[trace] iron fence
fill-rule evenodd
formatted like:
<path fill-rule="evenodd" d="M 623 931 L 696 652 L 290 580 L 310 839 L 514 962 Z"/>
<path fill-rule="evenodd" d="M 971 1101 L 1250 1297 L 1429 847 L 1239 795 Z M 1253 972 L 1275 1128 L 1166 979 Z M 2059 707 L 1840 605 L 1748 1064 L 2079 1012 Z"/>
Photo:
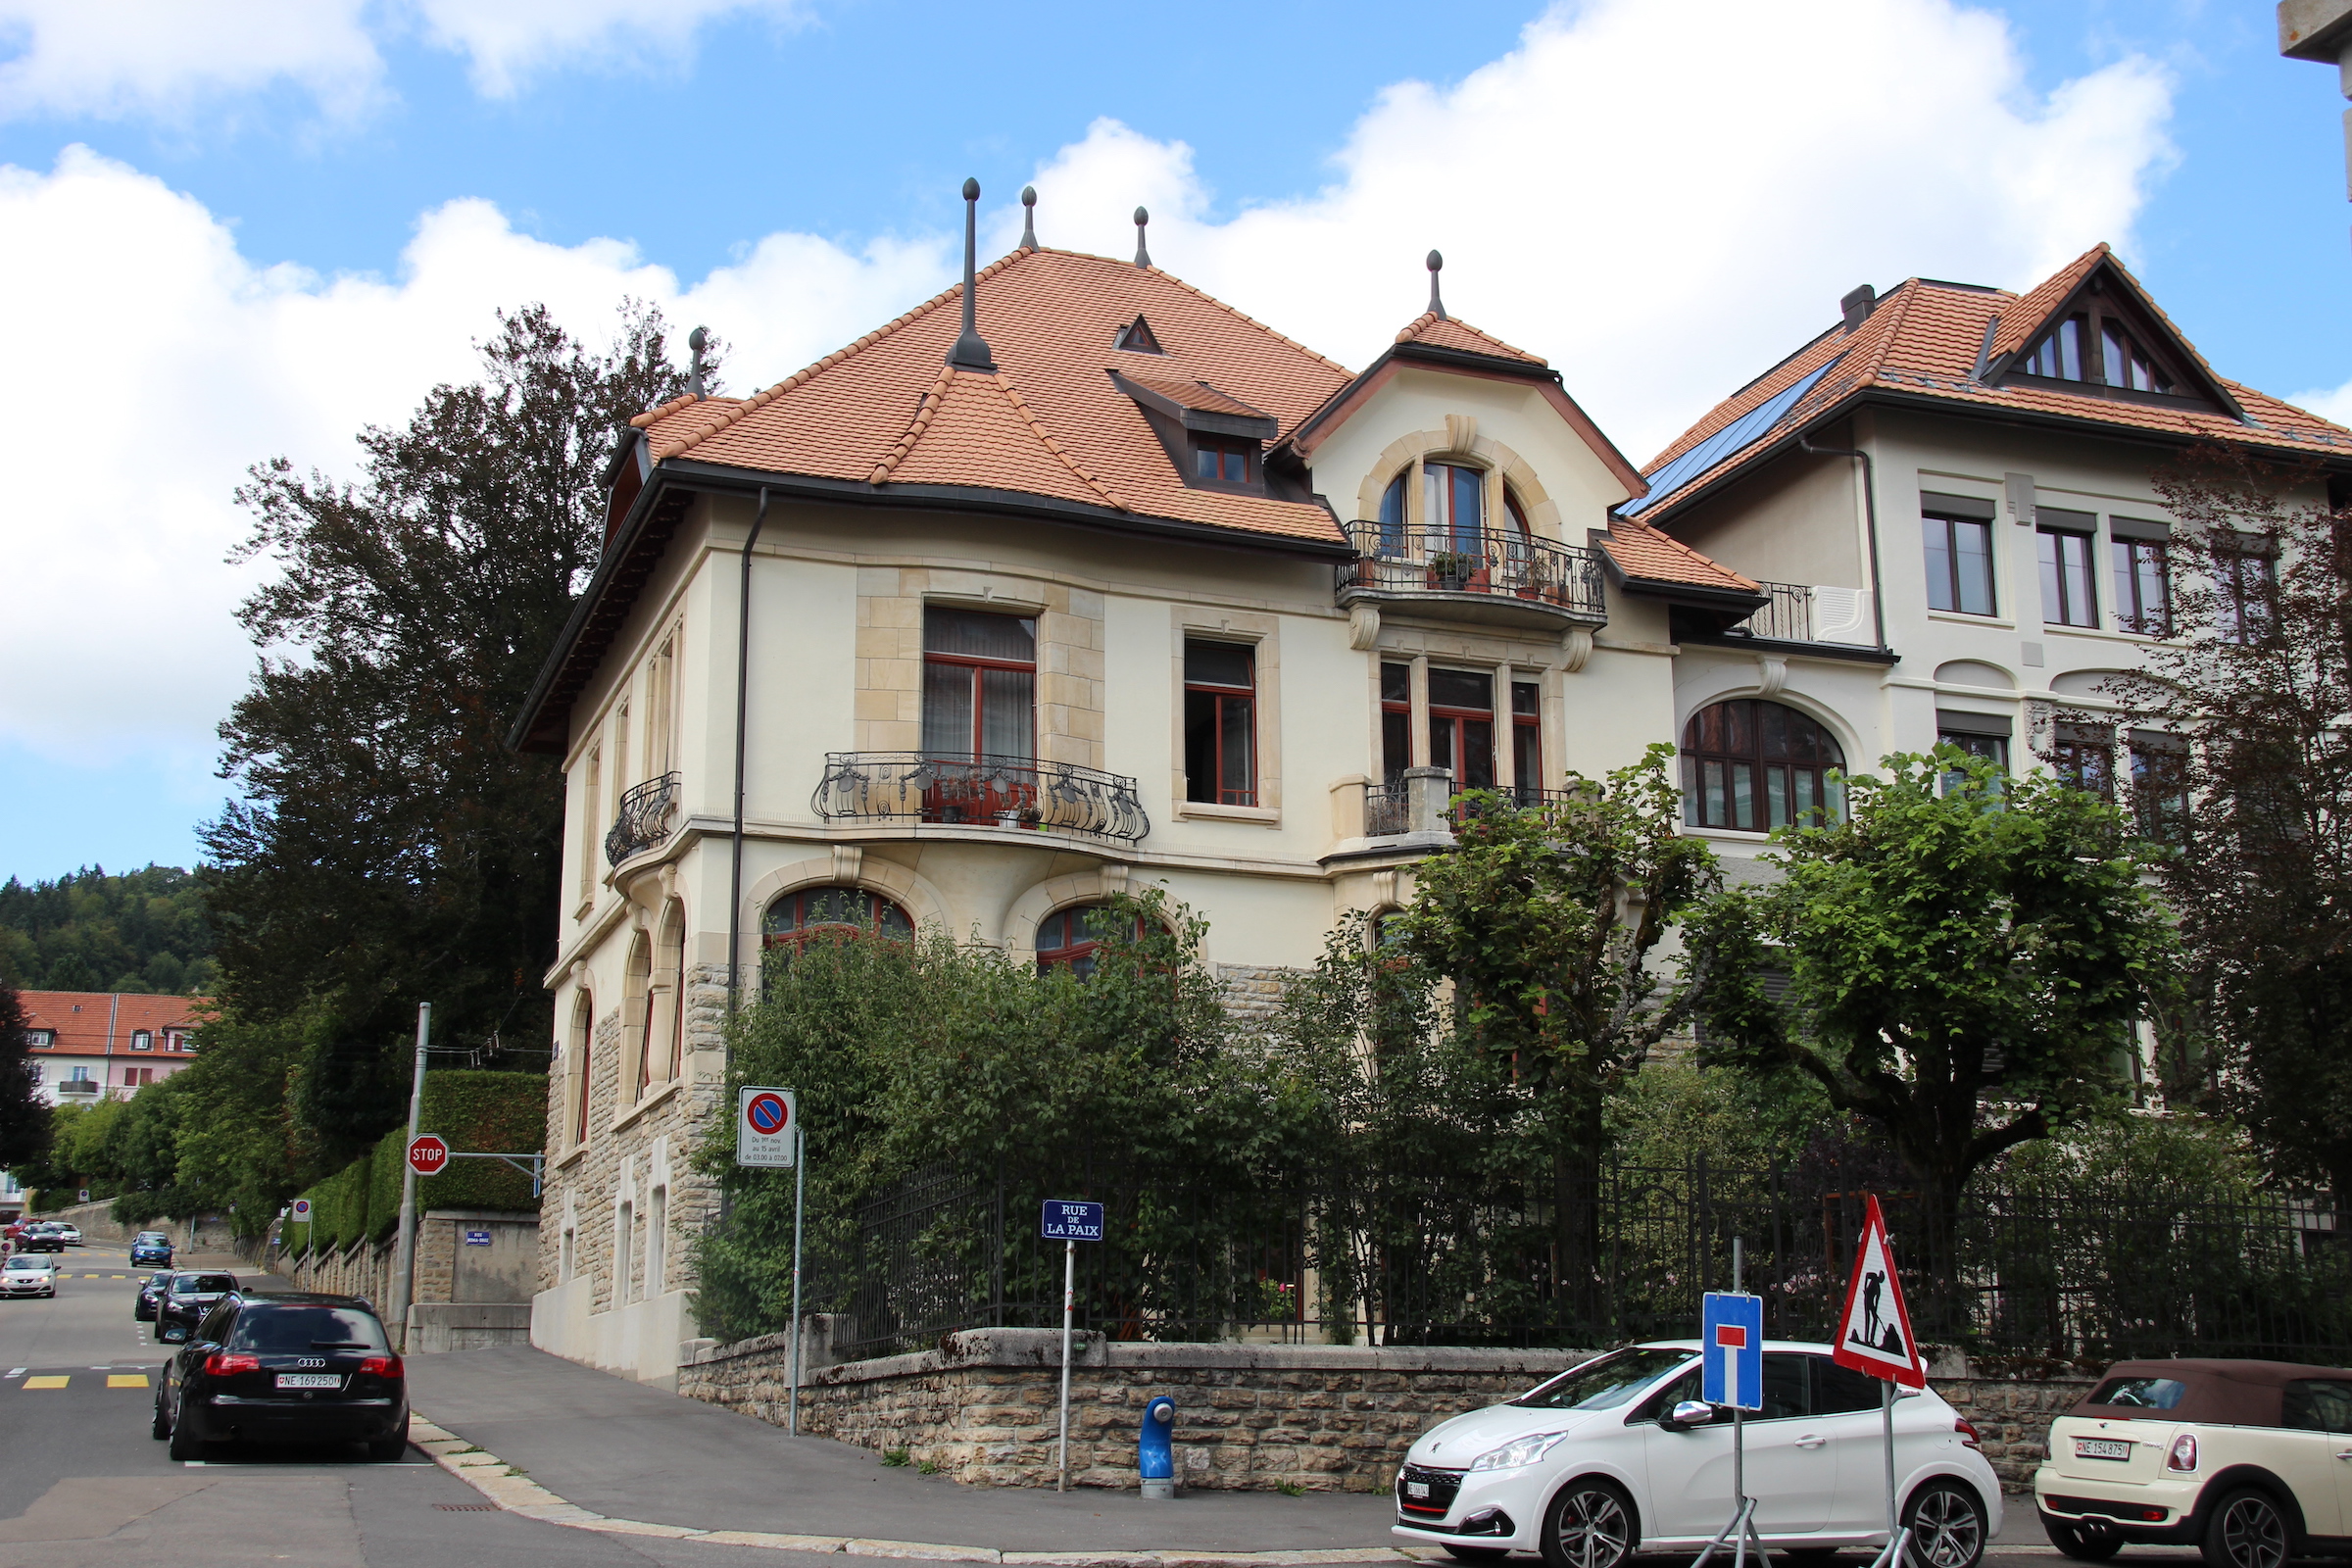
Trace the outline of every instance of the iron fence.
<path fill-rule="evenodd" d="M 616 816 L 603 844 L 609 864 L 616 865 L 633 856 L 663 844 L 669 835 L 678 799 L 679 774 L 673 770 L 634 786 L 624 793 L 617 806 Z"/>
<path fill-rule="evenodd" d="M 1008 756 L 946 757 L 922 753 L 827 753 L 825 772 L 811 798 L 811 809 L 823 819 L 926 823 L 1070 834 L 1131 843 L 1148 835 L 1151 826 L 1133 778 L 1070 763 Z"/>
<path fill-rule="evenodd" d="M 1584 1346 L 1694 1334 L 1700 1294 L 1730 1287 L 1733 1238 L 1744 1243 L 1744 1286 L 1763 1297 L 1769 1336 L 1820 1341 L 1835 1331 L 1869 1188 L 1877 1185 L 1893 1236 L 1906 1297 L 1922 1339 L 1975 1354 L 2090 1365 L 2127 1357 L 2187 1353 L 2333 1362 L 2352 1360 L 2352 1256 L 2334 1212 L 2286 1196 L 2233 1203 L 2183 1194 L 1987 1189 L 1969 1196 L 1948 1235 L 1934 1234 L 1919 1198 L 1842 1164 L 1735 1169 L 1696 1158 L 1686 1165 L 1536 1172 L 1521 1180 L 1435 1176 L 1162 1190 L 1099 1178 L 1042 1195 L 943 1168 L 906 1179 L 865 1200 L 838 1231 L 837 1254 L 814 1260 L 810 1310 L 845 1313 L 834 1343 L 853 1357 L 922 1349 L 960 1328 L 1059 1326 L 1062 1246 L 1036 1237 L 1041 1197 L 1089 1197 L 1106 1204 L 1105 1241 L 1077 1248 L 1076 1324 L 1120 1340 Z"/>
<path fill-rule="evenodd" d="M 1518 532 L 1358 521 L 1348 527 L 1358 558 L 1338 567 L 1338 589 L 1343 605 L 1355 595 L 1390 598 L 1444 594 L 1484 596 L 1537 604 L 1597 621 L 1605 618 L 1604 570 L 1594 550 L 1559 544 Z"/>

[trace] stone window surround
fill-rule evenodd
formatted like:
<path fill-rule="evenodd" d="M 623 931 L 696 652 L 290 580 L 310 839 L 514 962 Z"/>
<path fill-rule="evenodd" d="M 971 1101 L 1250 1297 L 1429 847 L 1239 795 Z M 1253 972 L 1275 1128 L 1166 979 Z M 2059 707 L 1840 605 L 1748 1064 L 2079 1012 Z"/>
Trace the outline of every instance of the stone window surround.
<path fill-rule="evenodd" d="M 1770 701 L 1797 710 L 1829 730 L 1847 759 L 1868 755 L 1861 735 L 1829 701 L 1787 685 L 1788 667 L 1785 661 L 1761 658 L 1715 665 L 1675 688 L 1676 718 L 1673 732 L 1677 745 L 1692 717 L 1703 709 L 1727 700 L 1751 699 Z M 1685 828 L 1684 832 L 1700 837 L 1720 832 L 1741 838 L 1764 838 L 1764 834 L 1743 834 L 1741 830 Z M 1679 774 L 1672 777 L 1679 786 Z"/>
<path fill-rule="evenodd" d="M 880 894 L 896 902 L 916 927 L 947 922 L 947 904 L 928 880 L 896 861 L 865 856 L 861 845 L 835 844 L 823 855 L 796 860 L 762 874 L 746 889 L 740 928 L 744 945 L 735 960 L 747 975 L 757 976 L 762 949 L 762 919 L 766 907 L 782 895 L 808 886 L 846 885 Z"/>
<path fill-rule="evenodd" d="M 1566 771 L 1566 675 L 1574 669 L 1553 648 L 1535 658 L 1528 642 L 1453 627 L 1444 632 L 1406 627 L 1392 620 L 1382 627 L 1369 650 L 1366 672 L 1371 767 L 1366 779 L 1376 781 L 1381 767 L 1382 702 L 1380 665 L 1385 662 L 1404 662 L 1410 666 L 1409 755 L 1411 766 L 1430 766 L 1428 674 L 1430 666 L 1481 671 L 1494 677 L 1495 767 L 1498 787 L 1516 783 L 1509 683 L 1532 679 L 1539 687 L 1540 757 L 1543 775 L 1536 786 L 1555 789 Z"/>
<path fill-rule="evenodd" d="M 1405 473 L 1406 526 L 1417 529 L 1426 525 L 1424 488 L 1418 473 L 1425 462 L 1438 461 L 1480 468 L 1502 478 L 1518 501 L 1534 536 L 1570 544 L 1557 504 L 1549 497 L 1531 465 L 1512 448 L 1479 432 L 1477 416 L 1448 414 L 1443 428 L 1409 432 L 1391 442 L 1373 461 L 1359 489 L 1357 518 L 1377 520 L 1383 494 L 1399 473 Z M 1509 525 L 1498 485 L 1483 486 L 1486 529 L 1498 533 Z"/>
<path fill-rule="evenodd" d="M 1107 862 L 1094 870 L 1054 877 L 1036 884 L 1020 895 L 1007 909 L 1003 933 L 1004 950 L 1017 963 L 1030 964 L 1036 960 L 1036 931 L 1049 914 L 1070 906 L 1096 903 L 1134 891 L 1129 867 L 1125 863 Z"/>
<path fill-rule="evenodd" d="M 1279 615 L 1190 604 L 1171 604 L 1171 692 L 1170 812 L 1175 819 L 1219 820 L 1278 827 L 1282 817 L 1282 745 Z M 1185 644 L 1189 638 L 1250 645 L 1254 653 L 1257 806 L 1247 807 L 1187 800 L 1185 718 Z"/>

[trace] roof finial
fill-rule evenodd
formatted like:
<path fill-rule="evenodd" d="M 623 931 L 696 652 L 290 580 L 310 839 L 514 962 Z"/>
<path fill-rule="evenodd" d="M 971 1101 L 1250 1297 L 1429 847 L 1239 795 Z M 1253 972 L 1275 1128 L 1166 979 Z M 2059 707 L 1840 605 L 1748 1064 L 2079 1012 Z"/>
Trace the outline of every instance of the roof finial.
<path fill-rule="evenodd" d="M 1135 209 L 1134 220 L 1138 232 L 1137 247 L 1134 265 L 1139 268 L 1150 268 L 1152 264 L 1146 245 L 1146 233 L 1149 220 L 1149 214 L 1146 208 L 1140 205 Z"/>
<path fill-rule="evenodd" d="M 962 305 L 962 331 L 947 356 L 947 364 L 953 367 L 981 371 L 993 371 L 995 368 L 989 347 L 976 330 L 976 206 L 981 188 L 976 178 L 967 178 L 962 187 L 962 195 L 966 205 Z"/>
<path fill-rule="evenodd" d="M 691 354 L 687 389 L 688 395 L 699 401 L 707 397 L 704 362 L 704 354 L 708 338 L 707 327 L 699 325 L 689 333 L 688 344 Z"/>
<path fill-rule="evenodd" d="M 1428 312 L 1440 319 L 1448 319 L 1441 297 L 1439 276 L 1444 264 L 1442 254 L 1434 248 L 1427 256 L 1426 265 L 1430 274 L 1430 296 Z"/>
<path fill-rule="evenodd" d="M 1034 211 L 1037 200 L 1037 194 L 1033 185 L 1024 185 L 1020 199 L 1024 209 L 1024 226 L 1019 248 L 1035 251 L 1040 248 L 1034 228 Z"/>

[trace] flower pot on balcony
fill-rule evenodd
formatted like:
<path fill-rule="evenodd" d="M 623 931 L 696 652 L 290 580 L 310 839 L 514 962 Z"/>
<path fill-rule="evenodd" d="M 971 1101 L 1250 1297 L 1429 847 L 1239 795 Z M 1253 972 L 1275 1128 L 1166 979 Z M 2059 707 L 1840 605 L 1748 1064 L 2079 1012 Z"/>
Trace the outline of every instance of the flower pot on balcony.
<path fill-rule="evenodd" d="M 1478 558 L 1456 554 L 1441 553 L 1431 556 L 1428 565 L 1430 587 L 1438 590 L 1457 592 L 1467 590 L 1484 564 Z"/>

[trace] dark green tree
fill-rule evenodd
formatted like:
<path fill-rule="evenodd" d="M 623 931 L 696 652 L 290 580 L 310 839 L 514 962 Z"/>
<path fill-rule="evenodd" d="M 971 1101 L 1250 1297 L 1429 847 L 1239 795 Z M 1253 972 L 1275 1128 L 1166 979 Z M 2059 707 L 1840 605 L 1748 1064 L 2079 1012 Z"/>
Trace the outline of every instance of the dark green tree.
<path fill-rule="evenodd" d="M 32 1167 L 42 1162 L 50 1147 L 50 1115 L 33 1083 L 29 1059 L 29 1036 L 21 998 L 15 989 L 0 985 L 0 1167 Z"/>
<path fill-rule="evenodd" d="M 2162 1066 L 2167 1096 L 2177 1102 L 2224 1104 L 2245 1120 L 2280 1174 L 2331 1183 L 2339 1208 L 2352 1208 L 2352 510 L 2341 479 L 2264 464 L 2234 450 L 2198 451 L 2155 477 L 2173 518 L 2171 639 L 2146 649 L 2144 671 L 2110 682 L 2134 723 L 2189 742 L 2174 749 L 2134 748 L 2132 791 L 2143 824 L 2171 848 L 2157 867 L 2167 902 L 2179 914 L 2188 963 L 2187 1004 L 2168 1018 Z"/>
<path fill-rule="evenodd" d="M 1689 922 L 1687 961 L 1708 1058 L 1769 1073 L 1792 1066 L 1816 1079 L 1834 1106 L 1873 1122 L 1923 1189 L 1930 1259 L 1947 1259 L 1962 1195 L 1973 1171 L 2005 1151 L 2088 1115 L 2123 1092 L 2136 1023 L 2174 984 L 2174 932 L 2145 878 L 2156 857 L 2112 805 L 2040 773 L 2009 778 L 1988 762 L 1944 747 L 1932 757 L 1888 757 L 1889 775 L 1847 780 L 1845 816 L 1835 824 L 1780 830 L 1774 882 L 1718 893 Z"/>
<path fill-rule="evenodd" d="M 204 996 L 212 982 L 212 938 L 204 911 L 200 873 L 153 864 L 140 870 L 113 875 L 96 866 L 28 886 L 13 877 L 0 888 L 0 979 L 35 990 L 95 990 Z"/>
<path fill-rule="evenodd" d="M 221 729 L 224 775 L 244 797 L 204 830 L 215 866 L 206 886 L 225 1006 L 255 1027 L 303 1014 L 317 1018 L 294 1104 L 325 1168 L 359 1153 L 401 1116 L 397 1068 L 420 999 L 435 1002 L 437 1038 L 462 1044 L 548 1038 L 550 1005 L 540 978 L 554 952 L 563 813 L 561 773 L 551 760 L 510 753 L 503 739 L 603 545 L 602 472 L 626 418 L 682 391 L 659 312 L 628 306 L 611 351 L 590 351 L 536 305 L 500 318 L 477 382 L 435 387 L 404 427 L 363 432 L 364 477 L 357 485 L 300 473 L 283 458 L 256 466 L 238 496 L 257 521 L 237 558 L 270 560 L 279 570 L 239 612 L 264 659 Z"/>

